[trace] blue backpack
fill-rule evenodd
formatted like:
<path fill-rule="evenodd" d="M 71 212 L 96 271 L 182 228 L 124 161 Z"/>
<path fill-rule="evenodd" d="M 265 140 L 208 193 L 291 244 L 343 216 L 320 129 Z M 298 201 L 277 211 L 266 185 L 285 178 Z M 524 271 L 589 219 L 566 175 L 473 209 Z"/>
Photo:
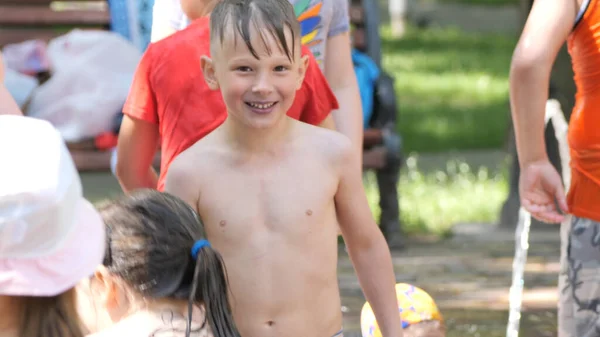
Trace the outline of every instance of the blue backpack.
<path fill-rule="evenodd" d="M 367 55 L 353 48 L 352 53 L 352 59 L 360 93 L 362 104 L 364 129 L 368 128 L 373 111 L 375 88 L 376 83 L 380 75 L 380 70 L 374 61 Z"/>

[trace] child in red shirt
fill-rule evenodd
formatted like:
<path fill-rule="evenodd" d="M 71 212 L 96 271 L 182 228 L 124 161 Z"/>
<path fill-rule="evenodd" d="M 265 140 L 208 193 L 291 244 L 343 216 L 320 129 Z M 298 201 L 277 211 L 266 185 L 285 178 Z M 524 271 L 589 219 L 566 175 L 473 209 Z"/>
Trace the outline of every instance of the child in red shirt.
<path fill-rule="evenodd" d="M 122 187 L 126 192 L 139 188 L 156 188 L 162 191 L 164 187 L 164 178 L 171 162 L 176 156 L 220 125 L 226 119 L 227 113 L 220 91 L 211 91 L 205 82 L 200 65 L 200 56 L 210 54 L 209 17 L 205 15 L 197 19 L 187 28 L 149 46 L 138 66 L 129 95 L 124 107 L 124 118 L 121 126 L 118 145 L 116 173 Z M 308 49 L 303 46 L 302 55 L 309 55 L 310 61 L 302 87 L 298 91 L 293 105 L 287 114 L 291 117 L 310 124 L 334 128 L 330 112 L 338 108 L 337 101 L 318 65 Z M 157 175 L 151 165 L 160 142 L 161 153 L 160 177 Z"/>

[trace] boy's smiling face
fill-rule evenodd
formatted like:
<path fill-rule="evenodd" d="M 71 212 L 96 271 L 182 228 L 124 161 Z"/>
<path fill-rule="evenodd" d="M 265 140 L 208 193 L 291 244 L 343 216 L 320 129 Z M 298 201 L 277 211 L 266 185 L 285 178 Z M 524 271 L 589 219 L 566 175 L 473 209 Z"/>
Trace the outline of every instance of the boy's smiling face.
<path fill-rule="evenodd" d="M 287 113 L 295 98 L 295 93 L 301 86 L 307 65 L 308 57 L 300 57 L 300 43 L 298 37 L 294 37 L 290 29 L 286 27 L 283 32 L 289 51 L 289 55 L 284 51 L 283 44 L 272 30 L 252 24 L 250 19 L 249 32 L 251 45 L 255 52 L 255 57 L 234 26 L 230 24 L 228 28 L 224 28 L 222 41 L 217 37 L 213 38 L 212 59 L 203 58 L 203 69 L 207 83 L 213 90 L 220 89 L 230 116 L 236 120 L 248 126 L 256 128 L 267 128 L 274 125 L 283 116 Z"/>

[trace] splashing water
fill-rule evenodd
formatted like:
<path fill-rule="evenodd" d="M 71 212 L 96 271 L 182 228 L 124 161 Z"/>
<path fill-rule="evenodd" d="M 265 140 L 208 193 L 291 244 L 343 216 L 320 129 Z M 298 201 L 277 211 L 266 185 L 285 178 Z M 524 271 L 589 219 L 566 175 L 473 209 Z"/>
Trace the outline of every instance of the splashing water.
<path fill-rule="evenodd" d="M 518 337 L 521 315 L 522 299 L 524 284 L 524 272 L 529 245 L 529 236 L 531 221 L 531 215 L 524 208 L 520 208 L 517 228 L 515 232 L 515 254 L 512 269 L 513 269 L 512 282 L 509 295 L 509 316 L 506 335 L 508 337 Z M 561 109 L 560 103 L 554 99 L 550 99 L 546 102 L 545 123 L 552 122 L 559 148 L 565 190 L 569 189 L 571 177 L 569 169 L 570 154 L 567 140 L 568 124 Z"/>
<path fill-rule="evenodd" d="M 531 215 L 525 209 L 521 208 L 519 212 L 519 218 L 517 228 L 515 232 L 515 254 L 512 268 L 513 272 L 512 279 L 512 283 L 509 295 L 509 316 L 506 337 L 518 337 L 520 323 L 522 299 L 524 283 L 524 272 L 529 246 L 529 236 L 531 221 Z"/>

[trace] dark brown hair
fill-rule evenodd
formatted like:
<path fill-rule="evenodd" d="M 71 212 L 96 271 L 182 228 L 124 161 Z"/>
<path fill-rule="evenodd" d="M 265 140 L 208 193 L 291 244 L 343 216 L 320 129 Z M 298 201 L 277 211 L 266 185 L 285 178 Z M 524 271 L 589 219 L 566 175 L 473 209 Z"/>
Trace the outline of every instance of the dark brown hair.
<path fill-rule="evenodd" d="M 25 337 L 83 337 L 84 333 L 81 328 L 75 302 L 76 298 L 76 293 L 74 287 L 69 290 L 56 296 L 46 297 L 31 297 L 27 296 L 18 298 L 21 313 L 19 335 Z"/>
<path fill-rule="evenodd" d="M 107 227 L 107 247 L 104 264 L 112 274 L 117 275 L 133 289 L 145 297 L 157 299 L 163 298 L 188 299 L 188 311 L 186 337 L 190 335 L 192 308 L 193 304 L 205 306 L 206 320 L 215 337 L 238 337 L 239 333 L 234 323 L 228 296 L 228 285 L 225 266 L 219 253 L 210 246 L 206 246 L 199 250 L 196 259 L 192 255 L 192 248 L 197 241 L 205 237 L 203 226 L 196 212 L 182 200 L 174 196 L 154 190 L 139 190 L 134 193 L 121 199 L 113 201 L 99 209 Z"/>
<path fill-rule="evenodd" d="M 241 36 L 249 50 L 255 58 L 260 59 L 254 47 L 251 43 L 250 28 L 251 23 L 259 32 L 263 28 L 267 30 L 278 43 L 287 56 L 292 62 L 297 44 L 299 47 L 300 35 L 300 26 L 294 13 L 294 9 L 289 0 L 221 0 L 213 10 L 210 17 L 210 31 L 211 41 L 223 43 L 226 29 L 227 30 L 230 25 L 234 25 L 236 33 L 234 37 Z M 289 47 L 285 34 L 286 27 L 290 30 L 292 37 L 293 45 Z M 265 40 L 265 36 L 261 34 L 262 40 L 268 52 L 272 53 Z"/>

